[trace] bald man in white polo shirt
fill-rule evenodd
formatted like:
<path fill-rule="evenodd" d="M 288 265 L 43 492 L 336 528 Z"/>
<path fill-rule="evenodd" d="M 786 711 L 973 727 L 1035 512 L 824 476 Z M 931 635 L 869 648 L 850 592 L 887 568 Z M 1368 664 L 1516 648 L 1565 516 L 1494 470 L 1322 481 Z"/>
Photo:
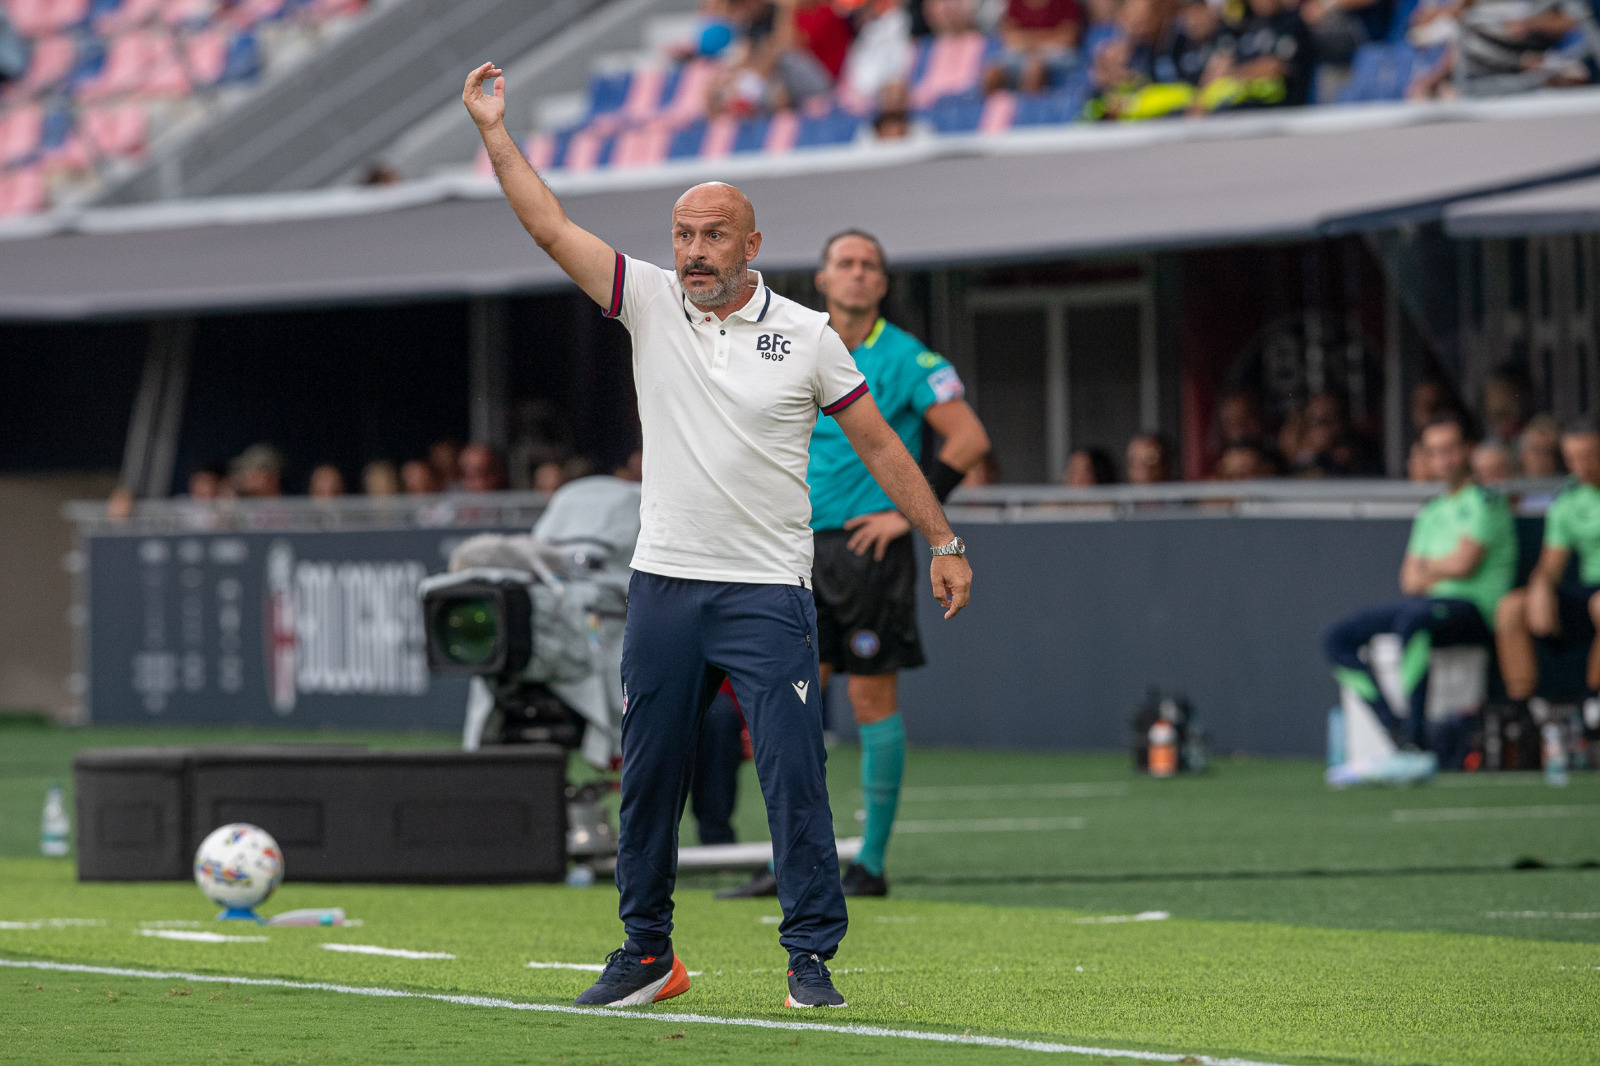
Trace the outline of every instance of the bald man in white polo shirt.
<path fill-rule="evenodd" d="M 671 216 L 675 272 L 624 256 L 570 221 L 505 129 L 503 71 L 487 63 L 470 74 L 463 95 L 509 203 L 531 236 L 593 300 L 630 330 L 644 453 L 641 531 L 634 559 L 622 669 L 625 694 L 618 883 L 626 939 L 578 1005 L 640 1005 L 682 994 L 691 983 L 670 939 L 678 828 L 689 789 L 700 722 L 724 678 L 730 680 L 747 719 L 771 831 L 781 907 L 780 943 L 789 951 L 787 1006 L 844 1006 L 827 967 L 848 926 L 826 789 L 815 609 L 811 592 L 812 537 L 806 477 L 810 436 L 820 414 L 834 417 L 875 479 L 935 549 L 930 580 L 950 619 L 967 604 L 972 579 L 963 549 L 917 465 L 873 402 L 864 378 L 825 316 L 774 294 L 748 266 L 761 249 L 753 208 L 742 192 L 718 182 L 694 187 L 677 200 Z"/>

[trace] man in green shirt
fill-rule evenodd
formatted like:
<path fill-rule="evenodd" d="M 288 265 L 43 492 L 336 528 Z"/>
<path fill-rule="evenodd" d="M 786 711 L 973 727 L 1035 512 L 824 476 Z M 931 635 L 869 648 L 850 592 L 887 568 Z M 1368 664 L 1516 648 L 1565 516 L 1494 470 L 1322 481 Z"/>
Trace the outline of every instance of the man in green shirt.
<path fill-rule="evenodd" d="M 1546 514 L 1543 550 L 1527 586 L 1509 593 L 1498 605 L 1496 635 L 1501 670 L 1509 698 L 1518 702 L 1534 696 L 1538 683 L 1538 668 L 1534 645 L 1534 637 L 1562 644 L 1581 640 L 1589 645 L 1586 686 L 1591 695 L 1600 690 L 1600 638 L 1596 638 L 1596 625 L 1600 623 L 1600 429 L 1591 423 L 1573 425 L 1562 435 L 1561 450 L 1571 477 Z M 1573 551 L 1578 553 L 1580 588 L 1563 587 L 1563 579 Z"/>
<path fill-rule="evenodd" d="M 887 895 L 883 861 L 898 803 L 905 753 L 905 734 L 897 703 L 897 671 L 925 664 L 916 622 L 917 571 L 908 522 L 878 486 L 831 419 L 819 418 L 811 440 L 809 469 L 814 537 L 813 589 L 817 607 L 821 682 L 825 687 L 835 670 L 849 674 L 848 693 L 860 734 L 864 821 L 862 850 L 844 876 L 845 896 Z M 990 450 L 989 440 L 981 423 L 964 398 L 964 388 L 955 368 L 915 337 L 887 322 L 879 311 L 888 289 L 887 263 L 879 241 L 863 231 L 848 230 L 827 240 L 814 282 L 826 301 L 831 325 L 849 349 L 885 419 L 915 457 L 922 455 L 924 422 L 943 440 L 927 476 L 941 503 Z M 722 894 L 723 898 L 776 894 L 776 884 L 769 870 Z"/>
<path fill-rule="evenodd" d="M 1434 646 L 1493 643 L 1492 627 L 1498 602 L 1510 590 L 1515 578 L 1517 548 L 1513 518 L 1504 497 L 1471 481 L 1470 443 L 1460 421 L 1441 417 L 1423 429 L 1420 444 L 1431 478 L 1446 482 L 1448 491 L 1428 503 L 1416 518 L 1400 574 L 1400 586 L 1407 599 L 1360 611 L 1334 626 L 1325 637 L 1325 652 L 1335 667 L 1335 676 L 1363 696 L 1398 744 L 1424 749 L 1431 747 L 1425 712 L 1430 654 Z M 1396 633 L 1403 642 L 1402 681 L 1410 711 L 1403 727 L 1383 696 L 1362 650 L 1379 633 Z"/>

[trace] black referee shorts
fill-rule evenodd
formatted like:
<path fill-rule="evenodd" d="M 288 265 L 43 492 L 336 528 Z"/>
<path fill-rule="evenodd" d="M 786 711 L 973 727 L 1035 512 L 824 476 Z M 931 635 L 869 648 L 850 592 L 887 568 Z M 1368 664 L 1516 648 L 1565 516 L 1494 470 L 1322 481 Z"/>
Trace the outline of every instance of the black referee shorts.
<path fill-rule="evenodd" d="M 848 549 L 849 531 L 827 530 L 814 532 L 813 589 L 817 606 L 820 662 L 852 675 L 881 675 L 924 665 L 925 661 L 916 621 L 915 599 L 919 576 L 910 534 L 891 543 L 880 562 L 869 553 L 861 557 Z"/>

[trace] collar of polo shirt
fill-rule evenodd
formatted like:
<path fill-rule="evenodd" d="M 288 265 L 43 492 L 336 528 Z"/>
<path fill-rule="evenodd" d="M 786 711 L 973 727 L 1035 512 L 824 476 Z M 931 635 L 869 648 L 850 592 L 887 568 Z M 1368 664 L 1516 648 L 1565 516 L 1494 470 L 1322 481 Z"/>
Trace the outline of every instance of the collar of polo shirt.
<path fill-rule="evenodd" d="M 770 308 L 771 293 L 764 283 L 763 277 L 759 271 L 749 270 L 748 274 L 753 274 L 755 279 L 755 288 L 751 297 L 741 308 L 727 316 L 730 320 L 736 318 L 751 322 L 762 322 Z M 693 324 L 699 325 L 714 321 L 716 317 L 714 312 L 704 310 L 699 308 L 690 301 L 680 285 L 680 299 L 686 319 Z"/>

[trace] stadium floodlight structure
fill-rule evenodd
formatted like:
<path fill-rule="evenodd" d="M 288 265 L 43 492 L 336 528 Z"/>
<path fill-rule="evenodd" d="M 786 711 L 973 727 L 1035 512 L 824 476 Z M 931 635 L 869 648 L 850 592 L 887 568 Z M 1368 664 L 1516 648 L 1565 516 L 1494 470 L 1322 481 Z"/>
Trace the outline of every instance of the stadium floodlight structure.
<path fill-rule="evenodd" d="M 465 541 L 451 554 L 449 572 L 426 579 L 420 586 L 430 668 L 438 674 L 470 677 L 463 735 L 464 750 L 499 744 L 548 743 L 579 751 L 594 768 L 609 773 L 619 765 L 624 696 L 620 674 L 630 563 L 639 532 L 640 486 L 617 478 L 601 476 L 577 480 L 557 492 L 529 535 L 480 535 Z M 568 853 L 576 857 L 614 854 L 615 839 L 593 786 L 570 790 Z"/>

